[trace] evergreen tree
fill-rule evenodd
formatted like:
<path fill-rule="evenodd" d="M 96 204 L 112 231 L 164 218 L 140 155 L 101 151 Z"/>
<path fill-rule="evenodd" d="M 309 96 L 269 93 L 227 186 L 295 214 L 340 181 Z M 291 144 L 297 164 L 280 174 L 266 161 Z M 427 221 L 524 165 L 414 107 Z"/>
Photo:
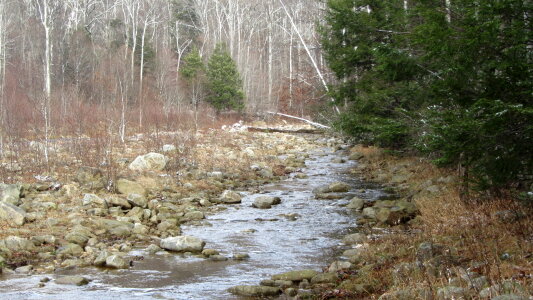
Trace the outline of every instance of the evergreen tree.
<path fill-rule="evenodd" d="M 225 110 L 234 110 L 241 111 L 244 107 L 243 101 L 244 99 L 244 93 L 242 90 L 242 81 L 236 65 L 224 45 L 218 44 L 215 49 L 208 62 L 207 77 L 207 96 L 206 100 L 219 112 Z"/>
<path fill-rule="evenodd" d="M 490 0 L 486 1 L 452 0 L 450 6 L 439 0 L 404 1 L 400 0 L 328 0 L 326 23 L 321 29 L 324 50 L 330 66 L 338 78 L 338 82 L 332 89 L 334 97 L 339 101 L 352 101 L 351 109 L 342 115 L 337 126 L 362 141 L 395 148 L 419 149 L 436 158 L 436 162 L 442 165 L 460 164 L 468 169 L 472 180 L 481 188 L 500 187 L 516 181 L 521 175 L 533 174 L 533 109 L 531 95 L 533 81 L 530 20 L 531 2 L 518 0 Z"/>
<path fill-rule="evenodd" d="M 198 49 L 194 46 L 193 49 L 184 57 L 183 61 L 183 65 L 180 69 L 180 73 L 186 81 L 189 89 L 189 94 L 192 102 L 196 110 L 201 99 L 203 94 L 203 86 L 205 82 L 205 66 Z"/>

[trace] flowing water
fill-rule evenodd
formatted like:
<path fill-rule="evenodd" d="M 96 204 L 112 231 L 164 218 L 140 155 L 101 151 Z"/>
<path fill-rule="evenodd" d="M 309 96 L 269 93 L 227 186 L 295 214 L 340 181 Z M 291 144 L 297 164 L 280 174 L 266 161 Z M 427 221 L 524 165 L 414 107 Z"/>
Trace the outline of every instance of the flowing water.
<path fill-rule="evenodd" d="M 237 285 L 255 285 L 274 274 L 292 270 L 309 269 L 319 270 L 334 259 L 340 247 L 340 238 L 355 226 L 355 218 L 344 207 L 354 195 L 371 200 L 378 198 L 382 192 L 375 186 L 363 183 L 345 173 L 356 162 L 332 163 L 333 159 L 343 156 L 343 151 L 334 152 L 327 148 L 314 151 L 306 162 L 306 167 L 302 171 L 310 177 L 303 179 L 290 178 L 280 182 L 263 186 L 260 194 L 246 194 L 241 205 L 228 205 L 226 210 L 207 217 L 203 226 L 182 226 L 183 234 L 199 237 L 206 241 L 206 248 L 216 249 L 229 258 L 236 253 L 247 253 L 251 258 L 242 262 L 232 260 L 217 262 L 191 256 L 186 257 L 178 254 L 150 255 L 141 250 L 134 251 L 130 254 L 145 257 L 130 269 L 104 272 L 95 268 L 89 268 L 61 271 L 49 277 L 64 275 L 82 275 L 92 279 L 90 284 L 82 287 L 58 285 L 52 282 L 41 288 L 36 286 L 45 275 L 22 276 L 4 275 L 0 279 L 0 299 L 116 299 L 239 299 L 226 291 L 229 287 Z M 311 192 L 313 188 L 325 185 L 335 181 L 343 181 L 351 184 L 353 188 L 343 200 L 316 200 Z M 282 203 L 270 209 L 258 209 L 250 207 L 254 198 L 260 195 L 280 196 Z"/>

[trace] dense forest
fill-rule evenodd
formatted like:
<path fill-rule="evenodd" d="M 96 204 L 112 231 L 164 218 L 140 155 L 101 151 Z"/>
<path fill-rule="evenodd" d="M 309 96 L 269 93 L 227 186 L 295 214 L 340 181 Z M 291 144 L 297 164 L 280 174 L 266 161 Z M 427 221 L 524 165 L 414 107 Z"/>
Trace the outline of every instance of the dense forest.
<path fill-rule="evenodd" d="M 533 151 L 532 50 L 531 13 L 533 4 L 529 1 L 514 0 L 486 1 L 455 0 L 389 1 L 329 0 L 325 23 L 321 28 L 322 42 L 327 61 L 339 80 L 330 93 L 340 103 L 349 103 L 349 108 L 337 122 L 337 128 L 363 142 L 399 150 L 418 151 L 426 154 L 440 165 L 460 166 L 466 184 L 473 181 L 474 187 L 483 189 L 515 186 L 521 180 L 530 179 L 533 172 Z"/>

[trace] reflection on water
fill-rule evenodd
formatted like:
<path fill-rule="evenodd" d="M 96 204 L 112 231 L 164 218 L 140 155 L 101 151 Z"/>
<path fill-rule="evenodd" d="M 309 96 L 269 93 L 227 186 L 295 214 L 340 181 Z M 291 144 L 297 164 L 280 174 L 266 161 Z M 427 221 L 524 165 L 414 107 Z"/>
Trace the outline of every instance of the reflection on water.
<path fill-rule="evenodd" d="M 91 268 L 63 271 L 57 274 L 80 274 L 94 280 L 88 285 L 82 287 L 60 286 L 51 282 L 41 289 L 37 287 L 39 280 L 45 276 L 16 276 L 0 281 L 0 299 L 92 299 L 237 299 L 226 291 L 231 286 L 246 284 L 255 284 L 273 274 L 291 270 L 309 268 L 319 270 L 332 259 L 332 249 L 339 245 L 339 236 L 355 226 L 354 219 L 342 206 L 349 201 L 348 197 L 338 200 L 315 200 L 311 192 L 313 188 L 339 180 L 351 183 L 353 187 L 350 196 L 356 195 L 362 198 L 375 199 L 382 194 L 376 187 L 356 181 L 344 173 L 354 162 L 337 164 L 330 161 L 341 154 L 324 149 L 312 154 L 304 171 L 309 177 L 305 179 L 290 179 L 262 187 L 262 195 L 279 196 L 283 202 L 269 210 L 252 209 L 251 204 L 257 195 L 246 194 L 241 205 L 232 206 L 207 220 L 213 226 L 182 226 L 183 234 L 199 237 L 207 242 L 206 248 L 218 249 L 224 255 L 230 257 L 237 252 L 250 254 L 250 260 L 216 262 L 194 257 L 185 257 L 181 255 L 149 255 L 139 250 L 131 254 L 144 256 L 144 260 L 135 263 L 134 267 L 128 270 L 111 271 L 107 273 Z M 359 188 L 365 188 L 365 193 L 358 193 Z"/>

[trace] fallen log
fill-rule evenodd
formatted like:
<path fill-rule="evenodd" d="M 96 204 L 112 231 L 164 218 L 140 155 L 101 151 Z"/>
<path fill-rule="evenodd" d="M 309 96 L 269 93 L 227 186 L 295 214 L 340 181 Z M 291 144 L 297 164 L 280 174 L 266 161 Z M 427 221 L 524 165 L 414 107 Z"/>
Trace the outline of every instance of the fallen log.
<path fill-rule="evenodd" d="M 251 127 L 247 127 L 248 132 L 255 132 L 276 133 L 296 133 L 315 134 L 319 134 L 324 133 L 324 129 L 297 129 L 293 130 L 287 129 L 271 128 Z"/>
<path fill-rule="evenodd" d="M 318 123 L 302 118 L 294 116 L 281 113 L 271 112 L 265 112 L 269 114 L 277 115 L 285 117 L 299 120 L 307 123 L 315 127 L 325 129 L 330 129 L 330 127 L 322 124 Z"/>

